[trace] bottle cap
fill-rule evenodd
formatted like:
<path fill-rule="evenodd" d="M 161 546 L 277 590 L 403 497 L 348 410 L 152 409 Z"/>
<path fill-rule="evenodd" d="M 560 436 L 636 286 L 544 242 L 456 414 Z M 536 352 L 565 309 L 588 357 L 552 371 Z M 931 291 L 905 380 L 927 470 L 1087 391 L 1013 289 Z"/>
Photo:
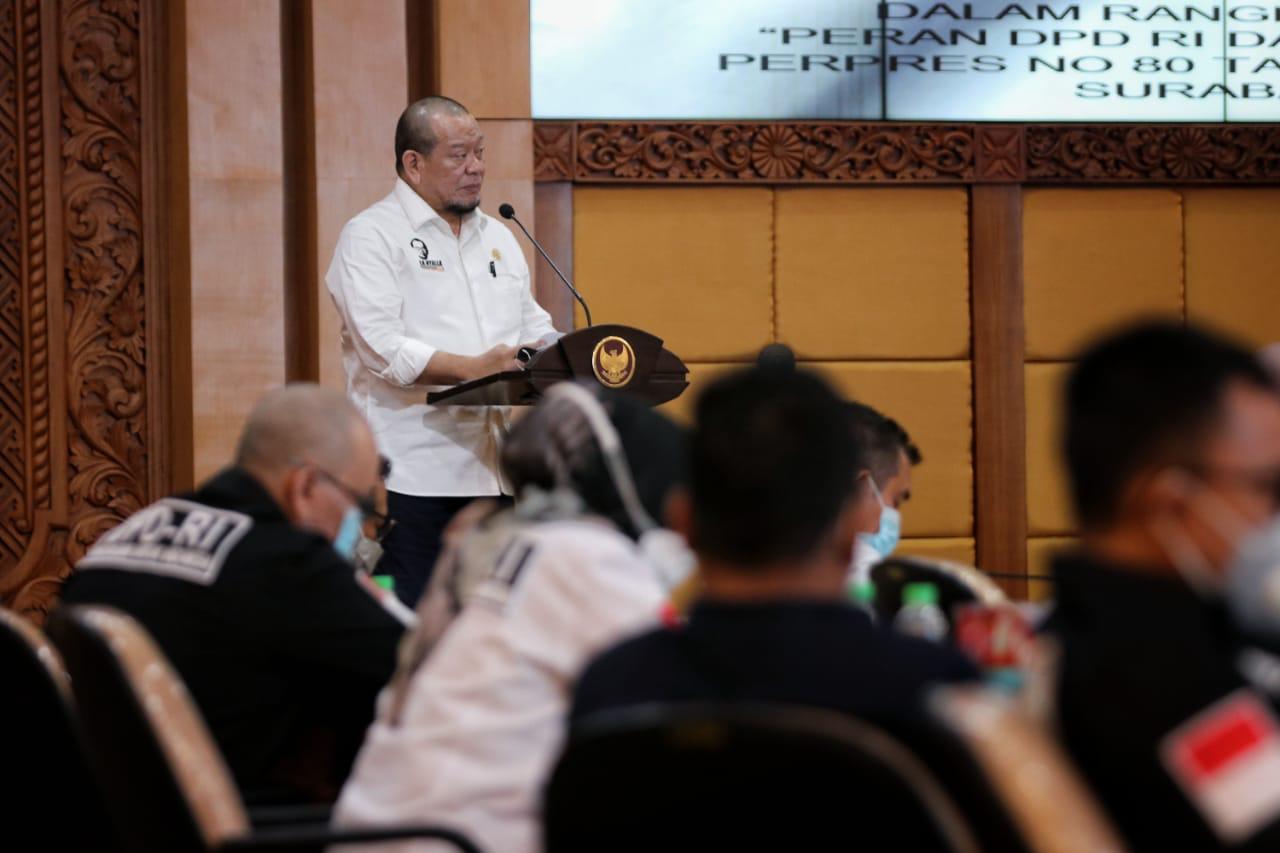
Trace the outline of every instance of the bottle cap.
<path fill-rule="evenodd" d="M 933 583 L 924 582 L 908 583 L 903 588 L 902 598 L 904 606 L 917 606 L 938 605 L 938 590 Z"/>
<path fill-rule="evenodd" d="M 853 584 L 850 591 L 852 599 L 858 604 L 869 605 L 874 604 L 876 597 L 876 588 L 874 582 L 867 580 Z"/>

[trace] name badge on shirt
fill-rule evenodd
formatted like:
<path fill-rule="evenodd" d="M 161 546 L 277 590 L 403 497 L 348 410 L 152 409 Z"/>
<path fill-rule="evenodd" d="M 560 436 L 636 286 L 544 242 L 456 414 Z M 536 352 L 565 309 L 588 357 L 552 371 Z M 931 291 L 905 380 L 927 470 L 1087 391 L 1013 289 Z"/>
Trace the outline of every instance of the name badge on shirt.
<path fill-rule="evenodd" d="M 231 550 L 252 527 L 252 519 L 243 513 L 211 507 L 176 498 L 166 498 L 138 512 L 102 537 L 77 564 L 77 570 L 101 568 L 141 572 L 174 578 L 206 586 L 215 582 Z"/>
<path fill-rule="evenodd" d="M 443 271 L 444 266 L 442 261 L 438 260 L 434 260 L 429 257 L 429 252 L 428 248 L 423 240 L 415 237 L 411 239 L 409 244 L 411 248 L 416 250 L 418 262 L 421 269 L 435 271 Z"/>

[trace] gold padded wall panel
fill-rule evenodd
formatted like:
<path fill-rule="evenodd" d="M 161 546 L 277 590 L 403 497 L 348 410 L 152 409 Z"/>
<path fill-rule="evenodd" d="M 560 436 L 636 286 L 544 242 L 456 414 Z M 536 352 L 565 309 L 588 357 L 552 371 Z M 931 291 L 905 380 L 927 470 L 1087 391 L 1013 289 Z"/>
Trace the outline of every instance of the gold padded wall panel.
<path fill-rule="evenodd" d="M 968 196 L 964 188 L 807 188 L 776 190 L 776 281 L 778 337 L 805 359 L 961 359 L 969 357 Z"/>
<path fill-rule="evenodd" d="M 681 396 L 659 407 L 659 411 L 686 426 L 692 425 L 694 408 L 698 393 L 707 384 L 723 373 L 735 369 L 740 369 L 748 365 L 741 363 L 725 363 L 687 363 L 689 386 Z"/>
<path fill-rule="evenodd" d="M 1029 539 L 1027 544 L 1028 562 L 1028 574 L 1046 577 L 1051 574 L 1052 559 L 1060 552 L 1074 548 L 1078 545 L 1078 540 L 1071 537 L 1041 537 Z M 1030 600 L 1035 601 L 1051 600 L 1054 596 L 1054 585 L 1051 581 L 1031 580 L 1028 584 Z"/>
<path fill-rule="evenodd" d="M 1074 514 L 1071 508 L 1068 485 L 1059 449 L 1060 438 L 1063 384 L 1071 367 L 1069 363 L 1044 363 L 1026 365 L 1026 452 L 1028 529 L 1030 537 L 1074 532 L 1075 526 Z"/>
<path fill-rule="evenodd" d="M 900 422 L 923 452 L 924 462 L 913 470 L 913 497 L 903 510 L 904 537 L 968 537 L 973 535 L 973 499 L 971 373 L 970 362 L 834 363 L 813 364 L 845 397 L 865 402 Z"/>
<path fill-rule="evenodd" d="M 928 559 L 947 560 L 973 566 L 975 559 L 975 541 L 971 538 L 917 538 L 913 539 L 903 539 L 894 556 L 914 556 Z"/>
<path fill-rule="evenodd" d="M 1276 282 L 1280 261 L 1280 189 L 1245 188 L 1237 189 L 1192 189 L 1184 192 L 1186 243 L 1186 296 L 1188 320 L 1209 324 L 1235 335 L 1255 347 L 1280 340 L 1280 291 Z"/>
<path fill-rule="evenodd" d="M 1179 193 L 1165 189 L 1068 189 L 1048 188 L 1026 190 L 1023 215 L 1026 340 L 1027 358 L 1035 360 L 1067 360 L 1075 357 L 1079 349 L 1093 338 L 1116 325 L 1143 315 L 1182 315 L 1182 217 Z"/>
<path fill-rule="evenodd" d="M 772 339 L 772 190 L 765 188 L 634 188 L 574 187 L 574 255 L 576 283 L 591 306 L 596 323 L 621 323 L 647 330 L 663 338 L 667 347 L 687 362 L 750 359 Z"/>
<path fill-rule="evenodd" d="M 921 448 L 925 459 L 913 472 L 913 496 L 903 512 L 904 536 L 964 538 L 973 535 L 972 501 L 971 418 L 970 366 L 968 362 L 896 363 L 828 363 L 800 365 L 820 372 L 845 398 L 862 400 L 900 421 Z M 690 364 L 690 388 L 679 398 L 661 408 L 664 413 L 689 425 L 698 392 L 715 377 L 744 365 L 728 363 Z"/>

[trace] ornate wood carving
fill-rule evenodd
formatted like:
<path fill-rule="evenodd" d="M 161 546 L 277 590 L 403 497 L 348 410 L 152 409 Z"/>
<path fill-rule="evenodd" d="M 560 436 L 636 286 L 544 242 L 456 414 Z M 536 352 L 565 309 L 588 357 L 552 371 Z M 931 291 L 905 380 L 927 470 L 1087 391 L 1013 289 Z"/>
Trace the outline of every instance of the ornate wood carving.
<path fill-rule="evenodd" d="M 1022 128 L 1005 126 L 992 126 L 977 128 L 977 175 L 980 180 L 994 182 L 1017 182 L 1025 177 L 1024 156 L 1024 134 Z"/>
<path fill-rule="evenodd" d="M 577 181 L 760 183 L 843 182 L 964 182 L 974 179 L 973 127 L 851 124 L 713 123 L 652 124 L 583 122 L 575 125 L 576 153 L 572 178 Z"/>
<path fill-rule="evenodd" d="M 70 533 L 66 559 L 74 563 L 98 535 L 144 505 L 146 494 L 146 324 L 142 269 L 141 86 L 138 57 L 140 12 L 138 0 L 63 0 L 60 47 L 64 220 L 66 224 L 65 286 L 70 472 Z"/>
<path fill-rule="evenodd" d="M 572 179 L 574 162 L 574 128 L 572 124 L 549 123 L 542 123 L 534 125 L 534 181 L 566 181 Z"/>
<path fill-rule="evenodd" d="M 40 0 L 8 0 L 0 5 L 0 446 L 0 599 L 21 611 L 41 611 L 57 587 L 49 576 L 58 574 L 58 552 L 66 538 L 54 528 L 58 497 L 54 473 L 62 467 L 53 455 L 56 435 L 62 434 L 54 396 L 56 362 L 50 314 L 58 288 L 50 288 L 47 247 L 45 101 L 43 88 L 44 48 Z"/>
<path fill-rule="evenodd" d="M 69 568 L 100 533 L 143 505 L 147 497 L 147 320 L 144 303 L 141 152 L 142 84 L 139 60 L 142 0 L 0 0 L 0 469 L 0 601 L 38 619 L 49 609 Z"/>
<path fill-rule="evenodd" d="M 1280 128 L 1273 126 L 1218 125 L 1214 126 L 1055 126 L 1029 126 L 1026 131 L 1027 177 L 1033 181 L 1096 183 L 1122 181 L 1163 182 L 1259 182 L 1280 180 Z"/>
<path fill-rule="evenodd" d="M 568 122 L 535 125 L 535 181 L 658 183 L 993 183 L 1016 182 L 1097 184 L 1119 182 L 1186 183 L 1280 182 L 1280 127 L 1272 125 L 932 125 L 845 123 L 762 123 L 684 122 L 680 123 Z"/>

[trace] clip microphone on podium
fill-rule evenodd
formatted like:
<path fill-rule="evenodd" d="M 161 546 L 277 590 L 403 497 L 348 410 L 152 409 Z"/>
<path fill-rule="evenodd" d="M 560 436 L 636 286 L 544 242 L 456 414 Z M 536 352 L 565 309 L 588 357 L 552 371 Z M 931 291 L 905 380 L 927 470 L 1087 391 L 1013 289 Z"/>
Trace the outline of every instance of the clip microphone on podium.
<path fill-rule="evenodd" d="M 498 208 L 501 217 L 514 221 L 583 308 L 588 327 L 564 335 L 556 343 L 537 351 L 522 347 L 517 356 L 523 367 L 490 375 L 427 394 L 428 405 L 482 406 L 487 405 L 532 405 L 554 383 L 569 380 L 593 380 L 606 388 L 626 391 L 653 405 L 664 403 L 680 395 L 688 386 L 688 369 L 680 358 L 665 348 L 661 339 L 647 332 L 631 327 L 613 324 L 594 326 L 586 301 L 519 220 L 511 204 L 505 203 Z"/>

